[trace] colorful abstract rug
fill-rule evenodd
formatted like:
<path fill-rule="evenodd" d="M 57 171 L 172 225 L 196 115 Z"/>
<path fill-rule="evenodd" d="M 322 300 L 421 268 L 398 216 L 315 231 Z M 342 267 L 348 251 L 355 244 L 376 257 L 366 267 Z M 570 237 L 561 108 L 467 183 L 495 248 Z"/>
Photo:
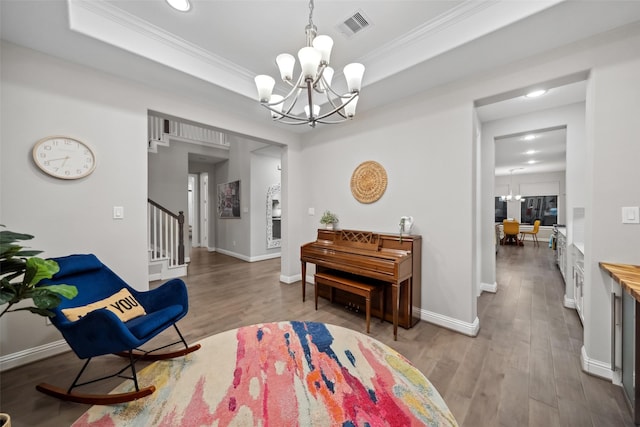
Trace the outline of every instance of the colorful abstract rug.
<path fill-rule="evenodd" d="M 200 350 L 179 359 L 155 362 L 139 372 L 140 386 L 155 385 L 157 389 L 152 395 L 129 403 L 110 406 L 93 406 L 74 423 L 72 427 L 91 426 L 109 427 L 176 426 L 261 426 L 265 427 L 308 426 L 376 427 L 381 426 L 457 426 L 456 421 L 436 389 L 408 360 L 385 344 L 353 330 L 321 323 L 294 321 L 247 326 L 202 339 Z M 124 392 L 133 389 L 130 380 L 113 392 Z"/>

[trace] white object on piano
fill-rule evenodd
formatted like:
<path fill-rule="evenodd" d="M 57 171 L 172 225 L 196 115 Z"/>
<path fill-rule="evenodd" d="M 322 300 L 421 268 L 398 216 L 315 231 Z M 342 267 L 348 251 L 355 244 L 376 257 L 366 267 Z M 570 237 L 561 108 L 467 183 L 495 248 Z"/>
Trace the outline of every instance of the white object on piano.
<path fill-rule="evenodd" d="M 409 234 L 410 234 L 411 229 L 413 224 L 413 217 L 411 216 L 402 216 L 400 219 L 400 225 L 399 223 L 400 229 L 400 233 Z"/>

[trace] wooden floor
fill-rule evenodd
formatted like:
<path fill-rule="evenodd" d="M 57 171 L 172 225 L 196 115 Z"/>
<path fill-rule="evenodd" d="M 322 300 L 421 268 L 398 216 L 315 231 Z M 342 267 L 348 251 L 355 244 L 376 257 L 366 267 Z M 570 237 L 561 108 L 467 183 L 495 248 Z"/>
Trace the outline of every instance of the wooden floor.
<path fill-rule="evenodd" d="M 524 247 L 501 247 L 497 257 L 497 294 L 483 293 L 477 306 L 481 330 L 475 339 L 423 322 L 409 330 L 400 328 L 397 342 L 392 341 L 392 325 L 371 320 L 371 335 L 402 353 L 429 378 L 443 396 L 461 426 L 595 426 L 633 426 L 620 387 L 581 372 L 579 357 L 582 344 L 582 328 L 575 311 L 563 307 L 563 281 L 553 261 L 553 252 L 542 243 L 538 249 L 527 242 Z M 306 320 L 330 323 L 365 332 L 364 316 L 321 299 L 318 311 L 314 310 L 313 297 L 302 303 L 299 283 L 286 285 L 279 282 L 279 259 L 248 263 L 223 255 L 195 249 L 187 280 L 190 296 L 190 312 L 179 324 L 187 339 L 192 342 L 215 333 L 253 323 L 289 320 Z M 12 414 L 13 427 L 39 426 L 66 427 L 88 409 L 87 405 L 60 402 L 34 390 L 35 384 L 44 381 L 63 386 L 69 385 L 82 363 L 71 352 L 2 373 L 0 411 Z M 106 372 L 121 361 L 113 355 L 97 359 L 92 372 Z M 123 380 L 115 379 L 100 390 L 105 392 Z"/>

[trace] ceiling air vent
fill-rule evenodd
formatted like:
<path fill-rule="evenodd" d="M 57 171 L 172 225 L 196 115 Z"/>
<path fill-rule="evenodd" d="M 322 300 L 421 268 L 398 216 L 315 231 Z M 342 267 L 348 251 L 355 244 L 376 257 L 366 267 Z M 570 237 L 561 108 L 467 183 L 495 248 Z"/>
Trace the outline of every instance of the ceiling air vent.
<path fill-rule="evenodd" d="M 338 25 L 338 29 L 347 37 L 350 37 L 370 26 L 370 22 L 360 9 L 353 14 Z"/>

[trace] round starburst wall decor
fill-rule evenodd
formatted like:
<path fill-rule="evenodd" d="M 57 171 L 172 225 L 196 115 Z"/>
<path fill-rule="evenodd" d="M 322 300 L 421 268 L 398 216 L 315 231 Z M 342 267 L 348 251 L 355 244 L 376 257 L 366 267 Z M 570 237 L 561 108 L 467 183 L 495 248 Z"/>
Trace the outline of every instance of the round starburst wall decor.
<path fill-rule="evenodd" d="M 387 175 L 384 167 L 377 162 L 373 161 L 367 161 L 360 164 L 354 171 L 351 178 L 351 190 L 355 199 L 362 203 L 372 203 L 379 200 L 386 190 L 387 182 Z"/>

